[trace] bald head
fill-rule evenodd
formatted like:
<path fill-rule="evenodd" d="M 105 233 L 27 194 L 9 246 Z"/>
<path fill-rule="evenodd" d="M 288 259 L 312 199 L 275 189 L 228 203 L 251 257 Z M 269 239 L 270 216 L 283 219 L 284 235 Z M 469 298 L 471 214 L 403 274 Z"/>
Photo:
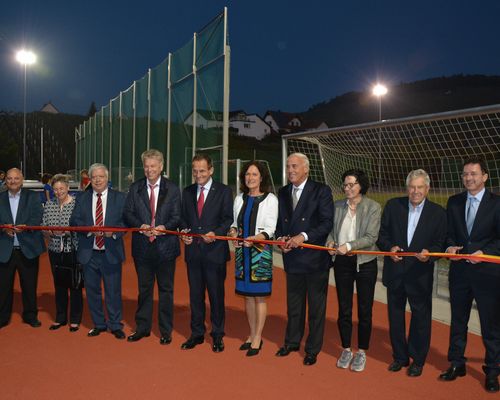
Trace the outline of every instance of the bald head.
<path fill-rule="evenodd" d="M 23 174 L 21 170 L 17 168 L 12 168 L 7 171 L 5 183 L 8 189 L 12 194 L 16 194 L 20 191 L 23 184 L 24 178 Z"/>

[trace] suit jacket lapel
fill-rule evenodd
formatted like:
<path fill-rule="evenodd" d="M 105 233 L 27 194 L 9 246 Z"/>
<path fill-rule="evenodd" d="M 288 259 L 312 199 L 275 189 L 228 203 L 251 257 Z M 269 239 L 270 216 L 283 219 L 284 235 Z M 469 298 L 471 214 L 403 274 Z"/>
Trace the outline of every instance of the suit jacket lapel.
<path fill-rule="evenodd" d="M 408 242 L 407 236 L 408 238 L 408 223 L 409 205 L 409 201 L 408 197 L 405 197 L 401 199 L 402 203 L 400 209 L 400 213 L 399 217 L 401 229 L 401 234 L 403 238 L 403 242 L 405 245 L 403 250 L 407 250 L 409 246 L 407 240 Z"/>
<path fill-rule="evenodd" d="M 144 183 L 139 190 L 139 196 L 145 205 L 145 207 L 148 212 L 149 217 L 151 220 L 151 211 L 150 206 L 149 197 L 147 189 L 147 181 L 145 177 L 144 179 Z"/>
<path fill-rule="evenodd" d="M 160 181 L 160 185 L 158 198 L 155 215 L 156 214 L 158 214 L 158 211 L 164 202 L 167 196 L 168 190 L 168 186 L 167 181 L 166 179 L 162 177 Z"/>
<path fill-rule="evenodd" d="M 459 215 L 457 219 L 458 221 L 459 226 L 462 231 L 462 234 L 466 237 L 470 236 L 468 235 L 465 217 L 467 196 L 467 192 L 464 192 L 460 199 L 460 201 L 458 209 Z"/>
<path fill-rule="evenodd" d="M 1 196 L 2 198 L 2 203 L 3 201 L 2 208 L 3 206 L 6 211 L 7 209 L 7 216 L 9 217 L 7 223 L 14 224 L 14 220 L 12 214 L 10 206 L 9 196 L 8 191 L 5 191 L 3 195 Z"/>
<path fill-rule="evenodd" d="M 21 189 L 17 212 L 14 223 L 17 225 L 23 223 L 22 216 L 22 210 L 26 210 L 27 199 L 27 195 L 25 191 L 26 190 Z M 10 205 L 9 203 L 9 207 L 10 209 Z"/>
<path fill-rule="evenodd" d="M 197 184 L 193 184 L 191 187 L 190 191 L 192 196 L 192 200 L 191 202 L 194 214 L 198 220 L 200 219 L 198 215 L 197 206 L 197 192 L 198 186 Z"/>
<path fill-rule="evenodd" d="M 212 181 L 212 184 L 208 193 L 205 198 L 204 205 L 202 211 L 202 216 L 203 218 L 203 214 L 207 208 L 207 206 L 211 206 L 216 200 L 215 199 L 218 193 L 216 185 L 214 181 Z M 196 214 L 197 212 L 197 202 L 195 202 L 196 204 Z M 195 201 L 196 199 L 196 194 L 195 196 Z"/>
<path fill-rule="evenodd" d="M 472 228 L 470 237 L 473 233 L 476 230 L 478 225 L 478 221 L 482 221 L 486 217 L 486 213 L 488 209 L 488 204 L 491 199 L 490 192 L 487 190 L 484 191 L 483 197 L 476 212 L 476 214 Z M 464 214 L 462 215 L 465 215 L 465 204 L 464 207 Z"/>

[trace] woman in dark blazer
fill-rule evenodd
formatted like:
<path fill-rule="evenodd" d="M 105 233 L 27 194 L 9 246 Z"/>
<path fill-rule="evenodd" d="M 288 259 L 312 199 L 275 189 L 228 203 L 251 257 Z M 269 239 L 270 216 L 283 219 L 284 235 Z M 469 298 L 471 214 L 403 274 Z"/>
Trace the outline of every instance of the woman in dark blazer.
<path fill-rule="evenodd" d="M 334 226 L 331 236 L 334 240 L 328 243 L 329 247 L 335 246 L 336 250 L 330 251 L 333 261 L 336 286 L 339 305 L 338 324 L 343 350 L 337 362 L 337 367 L 346 369 L 350 366 L 351 370 L 359 372 L 364 370 L 366 362 L 366 352 L 369 346 L 372 324 L 372 310 L 375 286 L 377 278 L 377 257 L 372 255 L 347 255 L 352 250 L 377 250 L 375 243 L 377 241 L 381 217 L 381 207 L 377 202 L 366 197 L 369 186 L 368 176 L 361 170 L 352 169 L 345 172 L 342 176 L 342 188 L 346 198 L 334 203 Z M 358 327 L 358 351 L 354 353 L 351 347 L 353 294 L 354 283 L 356 283 L 359 322 Z"/>

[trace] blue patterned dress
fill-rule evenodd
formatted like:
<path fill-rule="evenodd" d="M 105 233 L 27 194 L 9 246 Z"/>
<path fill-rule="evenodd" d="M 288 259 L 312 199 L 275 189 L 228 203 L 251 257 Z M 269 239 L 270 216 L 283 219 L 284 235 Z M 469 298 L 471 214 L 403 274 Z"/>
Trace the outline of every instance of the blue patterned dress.
<path fill-rule="evenodd" d="M 236 293 L 245 296 L 270 296 L 272 289 L 272 246 L 268 245 L 255 244 L 251 248 L 244 247 L 236 248 L 235 253 L 235 263 Z M 242 238 L 255 235 L 255 222 L 260 202 L 267 196 L 263 195 L 258 197 L 244 196 L 244 202 L 238 220 L 238 229 Z"/>

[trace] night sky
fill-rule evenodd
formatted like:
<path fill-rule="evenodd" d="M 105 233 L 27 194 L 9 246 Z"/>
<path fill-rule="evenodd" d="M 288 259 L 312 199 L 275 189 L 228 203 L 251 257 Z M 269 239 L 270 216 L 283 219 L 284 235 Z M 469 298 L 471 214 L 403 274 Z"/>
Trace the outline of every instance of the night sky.
<path fill-rule="evenodd" d="M 229 14 L 229 39 L 232 50 L 231 69 L 231 110 L 240 109 L 261 114 L 270 109 L 297 112 L 346 92 L 368 90 L 377 79 L 392 84 L 461 73 L 495 75 L 500 74 L 500 1 L 423 0 L 415 1 L 264 1 L 258 0 L 220 1 L 216 0 L 150 1 L 6 1 L 0 8 L 0 111 L 23 111 L 23 75 L 21 66 L 15 61 L 15 52 L 23 46 L 37 53 L 39 62 L 28 70 L 28 111 L 37 110 L 49 100 L 63 113 L 86 114 L 92 101 L 99 107 L 124 90 L 167 57 L 168 52 L 175 52 L 227 5 Z"/>

